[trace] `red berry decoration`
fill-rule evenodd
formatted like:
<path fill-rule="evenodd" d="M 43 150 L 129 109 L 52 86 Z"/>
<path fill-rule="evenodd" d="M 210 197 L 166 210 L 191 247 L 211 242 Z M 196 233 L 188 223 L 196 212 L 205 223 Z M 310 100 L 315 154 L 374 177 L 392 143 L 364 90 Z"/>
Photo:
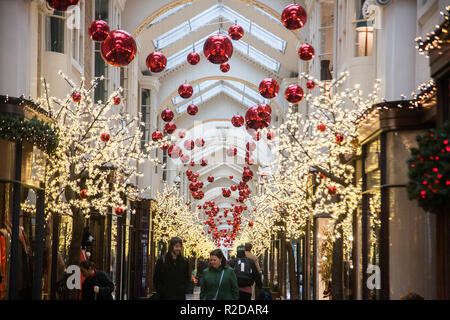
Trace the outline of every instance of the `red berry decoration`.
<path fill-rule="evenodd" d="M 88 190 L 84 189 L 80 191 L 80 197 L 83 199 L 87 199 L 88 195 L 87 196 L 87 191 Z"/>
<path fill-rule="evenodd" d="M 326 125 L 324 124 L 319 124 L 317 128 L 319 131 L 324 132 L 326 129 Z"/>
<path fill-rule="evenodd" d="M 244 123 L 244 118 L 240 115 L 237 115 L 233 116 L 231 121 L 234 127 L 241 127 Z"/>
<path fill-rule="evenodd" d="M 314 57 L 314 53 L 315 53 L 314 49 L 311 45 L 307 44 L 305 44 L 301 46 L 298 51 L 299 58 L 305 61 L 309 61 L 310 60 Z"/>
<path fill-rule="evenodd" d="M 271 78 L 266 78 L 260 82 L 259 89 L 260 95 L 267 99 L 271 99 L 275 97 L 276 97 L 279 92 L 279 87 L 278 82 Z"/>
<path fill-rule="evenodd" d="M 80 93 L 78 92 L 73 92 L 71 98 L 72 96 L 72 100 L 77 103 L 81 101 L 82 97 Z"/>
<path fill-rule="evenodd" d="M 89 35 L 92 40 L 96 42 L 101 42 L 105 41 L 109 34 L 110 30 L 109 26 L 105 21 L 101 20 L 96 20 L 91 23 L 89 27 Z"/>
<path fill-rule="evenodd" d="M 285 96 L 286 100 L 292 103 L 296 103 L 295 104 L 299 102 L 303 99 L 304 94 L 303 90 L 300 86 L 296 84 L 292 84 L 287 88 L 285 92 Z"/>
<path fill-rule="evenodd" d="M 169 109 L 166 109 L 162 111 L 161 116 L 162 120 L 166 122 L 170 122 L 174 117 L 174 115 L 173 111 Z"/>
<path fill-rule="evenodd" d="M 186 154 L 182 154 L 181 159 L 182 163 L 186 163 L 189 162 L 190 158 L 190 156 Z"/>
<path fill-rule="evenodd" d="M 290 30 L 297 30 L 303 27 L 306 23 L 307 19 L 307 15 L 305 9 L 301 6 L 295 3 L 290 5 L 286 6 L 282 13 L 281 17 L 281 21 L 286 28 Z"/>
<path fill-rule="evenodd" d="M 146 63 L 147 67 L 150 71 L 155 73 L 162 72 L 165 68 L 167 64 L 167 58 L 160 52 L 156 51 L 149 54 L 146 59 Z"/>
<path fill-rule="evenodd" d="M 122 99 L 118 96 L 115 96 L 113 99 L 113 104 L 116 105 L 120 104 L 121 100 Z"/>
<path fill-rule="evenodd" d="M 156 142 L 157 141 L 161 140 L 163 138 L 163 134 L 159 131 L 158 130 L 152 133 L 152 140 Z"/>
<path fill-rule="evenodd" d="M 208 176 L 207 181 L 211 183 L 214 182 L 214 177 L 212 176 Z"/>
<path fill-rule="evenodd" d="M 170 122 L 165 125 L 164 130 L 166 133 L 171 134 L 176 130 L 176 125 L 174 124 L 176 123 Z"/>
<path fill-rule="evenodd" d="M 101 141 L 105 143 L 107 143 L 110 139 L 110 135 L 107 133 L 103 133 L 100 138 L 101 138 Z"/>
<path fill-rule="evenodd" d="M 197 114 L 198 112 L 198 107 L 196 105 L 192 104 L 190 104 L 187 108 L 187 112 L 188 114 L 193 116 Z"/>
<path fill-rule="evenodd" d="M 191 85 L 186 83 L 184 84 L 183 84 L 178 88 L 178 92 L 181 97 L 186 99 L 191 97 L 193 93 L 193 89 Z"/>
<path fill-rule="evenodd" d="M 332 196 L 336 195 L 337 192 L 337 188 L 334 186 L 329 186 L 328 189 L 328 193 Z"/>
<path fill-rule="evenodd" d="M 244 35 L 244 30 L 240 25 L 234 24 L 229 28 L 228 33 L 231 39 L 236 40 L 240 40 Z"/>
<path fill-rule="evenodd" d="M 308 80 L 310 81 L 307 81 L 306 85 L 307 89 L 311 90 L 315 89 L 316 83 L 312 80 Z"/>
<path fill-rule="evenodd" d="M 73 6 L 78 4 L 79 0 L 47 0 L 48 5 L 52 8 L 59 11 L 66 11 L 69 6 Z"/>
<path fill-rule="evenodd" d="M 344 138 L 343 134 L 338 133 L 338 134 L 335 135 L 336 144 L 337 143 L 339 144 L 343 142 Z"/>
<path fill-rule="evenodd" d="M 224 63 L 220 65 L 220 70 L 225 73 L 229 71 L 230 69 L 230 65 L 228 63 Z"/>
<path fill-rule="evenodd" d="M 117 215 L 122 216 L 125 210 L 123 208 L 119 207 L 118 206 L 115 210 L 115 212 Z"/>
<path fill-rule="evenodd" d="M 208 61 L 215 64 L 221 64 L 228 61 L 231 57 L 233 52 L 233 46 L 230 39 L 224 35 L 218 34 L 209 37 L 205 42 L 203 48 L 204 54 Z"/>
<path fill-rule="evenodd" d="M 196 65 L 198 64 L 200 60 L 200 56 L 199 54 L 195 52 L 192 52 L 188 54 L 187 58 L 187 62 L 192 65 Z"/>
<path fill-rule="evenodd" d="M 184 146 L 186 150 L 190 150 L 194 149 L 194 141 L 192 140 L 187 140 L 184 142 Z"/>
<path fill-rule="evenodd" d="M 197 138 L 195 142 L 196 146 L 199 147 L 203 147 L 205 143 L 204 139 L 202 138 Z"/>
<path fill-rule="evenodd" d="M 100 48 L 101 54 L 104 60 L 110 65 L 118 67 L 122 67 L 128 65 L 134 58 L 136 54 L 137 48 L 136 43 L 132 36 L 128 32 L 121 30 L 113 30 L 108 36 L 105 41 L 101 43 Z"/>
<path fill-rule="evenodd" d="M 179 158 L 182 154 L 181 148 L 175 145 L 171 145 L 168 149 L 168 153 L 170 157 L 174 159 Z"/>

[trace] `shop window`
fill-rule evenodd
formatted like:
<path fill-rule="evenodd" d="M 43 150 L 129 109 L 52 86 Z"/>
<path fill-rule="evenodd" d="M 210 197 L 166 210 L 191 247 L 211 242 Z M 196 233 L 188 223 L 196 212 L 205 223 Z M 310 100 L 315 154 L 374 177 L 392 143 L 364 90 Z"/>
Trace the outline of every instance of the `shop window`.
<path fill-rule="evenodd" d="M 373 20 L 368 20 L 363 18 L 362 8 L 365 0 L 355 0 L 355 19 L 356 19 L 353 23 L 355 26 L 355 57 L 372 56 L 374 37 Z"/>
<path fill-rule="evenodd" d="M 141 88 L 141 121 L 142 125 L 140 126 L 142 134 L 141 139 L 141 148 L 143 149 L 145 148 L 145 144 L 149 142 L 150 137 L 151 123 L 151 108 L 150 101 L 151 93 L 150 89 L 143 88 L 142 90 Z"/>
<path fill-rule="evenodd" d="M 322 81 L 327 80 L 331 80 L 332 76 L 331 72 L 333 69 L 333 55 L 334 33 L 334 1 L 329 1 L 321 3 L 321 26 L 319 27 L 320 37 L 320 52 L 319 56 L 320 62 L 321 73 L 320 73 Z"/>
<path fill-rule="evenodd" d="M 100 49 L 100 43 L 95 43 L 94 54 L 94 73 L 95 77 L 99 77 L 103 76 L 105 79 L 102 81 L 100 81 L 95 89 L 94 97 L 95 101 L 102 100 L 100 101 L 105 101 L 107 97 L 109 80 L 108 75 L 108 66 L 101 56 Z M 100 19 L 108 22 L 109 0 L 96 0 L 95 5 L 95 18 L 96 20 Z"/>
<path fill-rule="evenodd" d="M 64 12 L 59 12 L 61 11 L 54 10 L 53 14 L 46 16 L 46 25 L 45 29 L 46 39 L 46 51 L 56 52 L 60 53 L 64 53 L 65 27 L 65 16 Z"/>
<path fill-rule="evenodd" d="M 84 20 L 85 15 L 84 12 L 84 1 L 80 1 L 79 8 L 80 15 L 79 16 L 79 23 L 75 23 L 71 30 L 71 36 L 72 46 L 71 44 L 72 56 L 73 62 L 81 69 L 84 64 L 84 33 L 85 35 Z"/>

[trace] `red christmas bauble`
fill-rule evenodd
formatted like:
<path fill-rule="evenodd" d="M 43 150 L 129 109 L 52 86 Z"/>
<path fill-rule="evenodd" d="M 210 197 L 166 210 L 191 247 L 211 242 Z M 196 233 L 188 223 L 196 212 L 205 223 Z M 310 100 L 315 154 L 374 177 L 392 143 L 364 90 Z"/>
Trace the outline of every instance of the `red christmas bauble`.
<path fill-rule="evenodd" d="M 171 145 L 168 149 L 168 153 L 171 158 L 174 159 L 179 158 L 182 154 L 181 148 L 176 145 Z"/>
<path fill-rule="evenodd" d="M 196 146 L 199 147 L 203 147 L 205 143 L 204 139 L 200 138 L 197 138 L 195 142 Z"/>
<path fill-rule="evenodd" d="M 188 169 L 186 172 L 186 176 L 189 177 L 193 174 L 192 170 Z"/>
<path fill-rule="evenodd" d="M 181 97 L 186 99 L 191 97 L 193 93 L 193 89 L 191 85 L 186 83 L 184 84 L 183 84 L 178 88 L 178 92 Z"/>
<path fill-rule="evenodd" d="M 187 112 L 188 114 L 193 116 L 197 114 L 198 112 L 198 107 L 196 105 L 192 104 L 190 104 L 187 108 Z"/>
<path fill-rule="evenodd" d="M 190 160 L 190 156 L 186 154 L 182 154 L 181 159 L 182 163 L 186 163 Z"/>
<path fill-rule="evenodd" d="M 107 143 L 110 139 L 110 135 L 107 133 L 103 133 L 100 138 L 101 138 L 101 141 L 105 143 Z"/>
<path fill-rule="evenodd" d="M 222 63 L 220 66 L 220 70 L 225 73 L 229 71 L 230 69 L 230 65 L 227 63 Z"/>
<path fill-rule="evenodd" d="M 71 96 L 73 101 L 77 103 L 81 101 L 82 97 L 80 93 L 78 92 L 73 92 Z"/>
<path fill-rule="evenodd" d="M 217 64 L 221 64 L 228 61 L 231 57 L 233 52 L 233 46 L 230 39 L 224 35 L 219 34 L 208 37 L 204 44 L 203 50 L 206 58 L 212 63 Z"/>
<path fill-rule="evenodd" d="M 120 104 L 121 100 L 120 96 L 115 96 L 113 99 L 113 104 L 116 105 Z"/>
<path fill-rule="evenodd" d="M 237 148 L 233 147 L 229 148 L 227 151 L 227 155 L 231 157 L 234 156 L 238 155 L 237 154 Z"/>
<path fill-rule="evenodd" d="M 52 8 L 59 11 L 66 11 L 69 6 L 74 6 L 78 4 L 79 2 L 79 0 L 47 0 L 48 5 Z"/>
<path fill-rule="evenodd" d="M 169 109 L 166 109 L 162 111 L 161 116 L 162 120 L 166 122 L 170 122 L 174 117 L 174 115 L 173 111 Z"/>
<path fill-rule="evenodd" d="M 156 142 L 157 141 L 162 139 L 163 138 L 163 134 L 159 131 L 158 130 L 152 133 L 152 140 Z"/>
<path fill-rule="evenodd" d="M 106 21 L 100 20 L 95 20 L 90 24 L 89 29 L 89 35 L 92 40 L 96 42 L 101 42 L 105 41 L 109 34 L 110 30 L 109 26 Z"/>
<path fill-rule="evenodd" d="M 275 80 L 271 78 L 266 78 L 260 82 L 259 89 L 260 94 L 265 98 L 267 99 L 271 99 L 277 96 L 277 95 L 279 91 L 279 86 L 276 80 Z"/>
<path fill-rule="evenodd" d="M 88 197 L 87 191 L 88 190 L 84 189 L 80 191 L 80 197 L 83 199 L 87 199 Z"/>
<path fill-rule="evenodd" d="M 207 181 L 211 183 L 214 182 L 214 177 L 212 176 L 208 176 Z"/>
<path fill-rule="evenodd" d="M 100 44 L 100 48 L 101 54 L 104 60 L 109 64 L 118 67 L 122 67 L 127 65 L 134 59 L 137 50 L 136 43 L 132 36 L 128 32 L 121 30 L 112 30 L 109 34 L 106 40 Z"/>
<path fill-rule="evenodd" d="M 200 60 L 200 56 L 199 54 L 195 52 L 192 52 L 188 54 L 187 58 L 187 62 L 192 65 L 194 65 L 198 64 Z"/>
<path fill-rule="evenodd" d="M 169 148 L 169 144 L 168 143 L 164 143 L 161 147 L 162 150 L 167 150 Z"/>
<path fill-rule="evenodd" d="M 337 188 L 334 186 L 329 186 L 328 189 L 328 193 L 332 196 L 336 195 L 337 192 Z"/>
<path fill-rule="evenodd" d="M 194 141 L 192 140 L 187 140 L 184 142 L 184 146 L 186 150 L 190 150 L 194 149 Z"/>
<path fill-rule="evenodd" d="M 306 86 L 309 90 L 313 90 L 315 88 L 316 84 L 313 80 L 309 80 L 308 82 L 307 80 Z"/>
<path fill-rule="evenodd" d="M 233 125 L 233 126 L 237 127 L 241 127 L 244 123 L 244 118 L 240 115 L 236 115 L 232 117 L 231 121 Z"/>
<path fill-rule="evenodd" d="M 246 163 L 250 165 L 253 165 L 254 163 L 254 159 L 252 158 L 247 158 L 246 156 L 245 161 Z"/>
<path fill-rule="evenodd" d="M 233 179 L 233 175 L 231 175 L 230 174 L 229 179 Z"/>
<path fill-rule="evenodd" d="M 118 207 L 115 209 L 115 213 L 120 216 L 123 215 L 124 211 L 124 209 L 120 207 Z"/>
<path fill-rule="evenodd" d="M 195 161 L 191 161 L 190 164 L 190 166 L 195 166 Z"/>
<path fill-rule="evenodd" d="M 244 35 L 244 30 L 240 25 L 234 24 L 229 28 L 228 33 L 231 39 L 236 40 L 240 40 Z"/>
<path fill-rule="evenodd" d="M 148 70 L 155 73 L 162 72 L 165 68 L 167 64 L 167 58 L 160 52 L 156 51 L 149 54 L 146 59 L 146 63 Z"/>
<path fill-rule="evenodd" d="M 170 122 L 165 125 L 164 130 L 166 133 L 171 134 L 176 130 L 176 125 L 174 124 L 176 123 Z"/>
<path fill-rule="evenodd" d="M 252 134 L 252 138 L 257 141 L 259 141 L 261 137 L 261 133 L 258 131 L 254 131 Z"/>
<path fill-rule="evenodd" d="M 258 106 L 254 106 L 250 108 L 246 111 L 245 117 L 246 125 L 247 127 L 255 130 L 264 128 L 269 126 L 270 124 L 271 119 L 270 115 L 268 118 L 263 119 L 259 117 L 258 112 Z"/>
<path fill-rule="evenodd" d="M 267 131 L 267 139 L 269 140 L 273 140 L 275 137 L 275 133 L 273 131 L 269 131 L 268 133 Z"/>
<path fill-rule="evenodd" d="M 256 148 L 256 144 L 254 142 L 250 141 L 251 142 L 247 142 L 246 147 L 246 149 L 250 151 L 254 151 Z"/>
<path fill-rule="evenodd" d="M 299 47 L 298 54 L 301 60 L 307 61 L 311 60 L 314 56 L 314 48 L 309 44 L 304 44 L 300 48 Z"/>
<path fill-rule="evenodd" d="M 266 120 L 270 118 L 271 116 L 271 108 L 269 105 L 265 104 L 260 104 L 259 106 L 258 104 L 257 111 L 258 115 L 262 120 Z"/>
<path fill-rule="evenodd" d="M 344 138 L 343 134 L 338 133 L 338 134 L 335 135 L 336 144 L 337 143 L 339 144 L 343 142 Z"/>
<path fill-rule="evenodd" d="M 324 124 L 319 124 L 317 128 L 318 130 L 322 132 L 326 130 L 326 125 Z"/>
<path fill-rule="evenodd" d="M 186 134 L 185 130 L 180 130 L 178 133 L 179 138 L 182 139 L 184 138 Z"/>
<path fill-rule="evenodd" d="M 199 165 L 203 166 L 203 167 L 207 165 L 208 163 L 206 159 L 202 158 L 201 160 L 201 164 Z"/>
<path fill-rule="evenodd" d="M 292 103 L 296 103 L 300 102 L 303 98 L 304 94 L 303 90 L 300 86 L 296 84 L 291 84 L 285 91 L 285 96 L 286 100 Z"/>
<path fill-rule="evenodd" d="M 254 224 L 251 220 L 249 223 L 249 227 L 253 227 Z"/>
<path fill-rule="evenodd" d="M 229 189 L 223 188 L 222 191 L 223 196 L 227 198 L 231 196 L 231 190 Z"/>
<path fill-rule="evenodd" d="M 306 23 L 307 19 L 307 15 L 305 9 L 301 6 L 295 3 L 290 5 L 286 6 L 282 13 L 281 17 L 281 21 L 286 28 L 290 30 L 297 30 L 303 27 Z"/>

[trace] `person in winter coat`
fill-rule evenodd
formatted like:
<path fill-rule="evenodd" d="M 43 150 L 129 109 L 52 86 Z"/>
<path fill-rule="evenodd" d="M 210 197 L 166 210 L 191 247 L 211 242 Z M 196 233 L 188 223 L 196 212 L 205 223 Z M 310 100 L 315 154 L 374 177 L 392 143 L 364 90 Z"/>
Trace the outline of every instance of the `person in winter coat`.
<path fill-rule="evenodd" d="M 208 267 L 208 263 L 202 258 L 204 257 L 200 257 L 198 261 L 197 270 L 197 274 L 198 284 L 200 287 L 203 278 L 203 274 L 204 270 Z"/>
<path fill-rule="evenodd" d="M 251 300 L 252 294 L 252 285 L 255 284 L 259 291 L 262 287 L 261 276 L 253 260 L 246 257 L 246 254 L 244 246 L 237 246 L 237 257 L 230 261 L 230 265 L 234 270 L 238 280 L 239 292 L 239 300 Z"/>
<path fill-rule="evenodd" d="M 81 300 L 113 300 L 112 293 L 114 289 L 114 284 L 107 273 L 101 270 L 96 270 L 94 262 L 85 260 L 80 263 L 80 270 L 85 279 L 82 285 L 81 296 Z"/>
<path fill-rule="evenodd" d="M 229 267 L 223 253 L 219 248 L 210 253 L 210 260 L 209 267 L 203 271 L 203 277 L 200 295 L 200 300 L 239 300 L 239 290 L 235 273 L 233 269 Z"/>
<path fill-rule="evenodd" d="M 168 252 L 160 257 L 157 261 L 155 268 L 154 278 L 154 282 L 157 294 L 159 300 L 185 300 L 186 298 L 185 292 L 189 285 L 191 280 L 191 274 L 189 271 L 189 264 L 187 259 L 182 256 L 182 239 L 175 237 L 169 241 Z"/>

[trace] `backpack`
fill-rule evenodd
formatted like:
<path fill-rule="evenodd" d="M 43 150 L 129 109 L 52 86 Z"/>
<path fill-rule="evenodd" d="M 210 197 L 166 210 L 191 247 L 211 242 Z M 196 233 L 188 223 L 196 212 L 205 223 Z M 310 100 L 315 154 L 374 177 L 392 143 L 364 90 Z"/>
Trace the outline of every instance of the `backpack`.
<path fill-rule="evenodd" d="M 252 260 L 247 258 L 236 258 L 234 264 L 234 269 L 237 279 L 239 288 L 240 287 L 252 286 L 254 282 L 252 278 L 252 265 L 251 267 Z"/>

